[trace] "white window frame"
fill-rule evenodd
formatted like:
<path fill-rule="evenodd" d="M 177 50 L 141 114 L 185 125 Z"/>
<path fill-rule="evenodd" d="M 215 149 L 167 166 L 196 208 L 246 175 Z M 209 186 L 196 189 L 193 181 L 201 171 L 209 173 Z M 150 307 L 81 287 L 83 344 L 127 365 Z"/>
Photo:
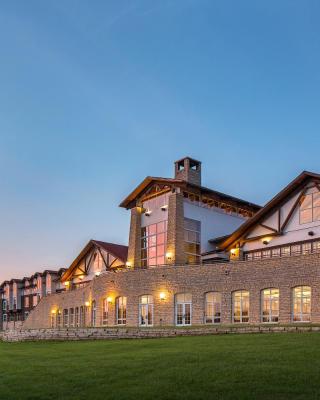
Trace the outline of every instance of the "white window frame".
<path fill-rule="evenodd" d="M 143 295 L 139 297 L 139 326 L 142 327 L 151 327 L 153 326 L 154 314 L 154 307 L 153 296 L 151 295 Z M 145 320 L 145 323 L 142 323 L 142 309 L 145 308 L 147 317 Z M 147 303 L 142 303 L 143 298 L 147 298 Z M 151 310 L 150 315 L 151 313 L 151 323 L 149 320 L 149 310 Z"/>
<path fill-rule="evenodd" d="M 222 296 L 221 292 L 216 291 L 213 291 L 205 293 L 205 315 L 204 320 L 205 318 L 205 324 L 220 324 L 221 322 L 221 316 L 222 300 Z M 212 295 L 211 294 L 214 296 L 218 295 L 220 297 L 220 301 L 208 301 L 208 295 Z M 207 307 L 210 303 L 211 305 L 212 311 L 212 315 L 208 315 L 207 312 Z M 217 303 L 219 306 L 219 316 L 215 316 L 215 310 Z M 207 322 L 211 317 L 212 321 L 213 322 Z"/>
<path fill-rule="evenodd" d="M 312 290 L 310 286 L 306 285 L 300 285 L 302 286 L 297 286 L 293 288 L 292 289 L 292 322 L 297 323 L 310 323 L 311 321 L 312 309 Z M 297 298 L 300 299 L 299 310 L 298 314 L 296 315 L 294 310 L 296 295 L 295 291 L 296 289 L 300 289 L 300 296 Z M 303 310 L 303 306 L 304 300 L 309 298 L 310 300 L 309 299 L 310 312 L 308 313 L 304 313 Z M 309 290 L 310 294 L 309 296 L 304 296 L 303 293 L 304 290 Z M 310 316 L 306 319 L 304 316 L 306 315 Z M 295 318 L 300 317 L 300 320 Z"/>
<path fill-rule="evenodd" d="M 192 324 L 192 295 L 189 293 L 180 293 L 175 295 L 175 325 L 178 326 L 191 326 Z M 185 298 L 187 294 L 191 296 L 191 301 L 187 301 L 185 300 L 183 301 L 179 300 L 178 302 L 178 296 L 181 296 L 182 294 Z M 178 323 L 178 310 L 179 306 L 182 306 L 182 323 Z M 186 308 L 190 306 L 190 323 L 186 323 Z"/>
<path fill-rule="evenodd" d="M 280 297 L 280 292 L 278 288 L 266 288 L 262 290 L 261 291 L 261 323 L 278 323 L 279 321 L 279 313 L 280 305 L 279 301 Z M 264 316 L 264 308 L 265 292 L 269 291 L 268 295 L 270 296 L 269 301 L 269 305 L 268 314 Z M 277 299 L 278 307 L 277 313 L 274 313 L 272 309 L 272 305 L 274 304 L 275 300 L 276 299 Z M 273 297 L 272 292 L 273 291 L 274 291 L 277 290 L 278 292 L 278 297 Z M 273 320 L 274 318 L 278 319 L 274 322 Z M 265 322 L 264 319 L 269 319 Z"/>
<path fill-rule="evenodd" d="M 127 321 L 127 297 L 123 296 L 121 296 L 116 299 L 116 321 L 117 325 L 122 325 L 122 326 L 126 325 Z M 119 317 L 120 307 L 120 306 L 123 307 L 124 305 L 126 305 L 125 306 L 124 310 L 121 311 L 121 317 Z M 119 304 L 120 300 L 121 298 L 121 305 Z M 124 303 L 124 298 L 125 300 L 125 304 Z"/>
<path fill-rule="evenodd" d="M 250 321 L 250 292 L 247 290 L 237 290 L 232 293 L 232 323 L 237 324 L 249 323 Z M 240 310 L 239 321 L 235 321 L 235 298 L 237 293 L 240 293 Z M 243 313 L 244 293 L 248 293 L 248 315 L 244 317 Z M 245 322 L 244 319 L 248 319 Z"/>

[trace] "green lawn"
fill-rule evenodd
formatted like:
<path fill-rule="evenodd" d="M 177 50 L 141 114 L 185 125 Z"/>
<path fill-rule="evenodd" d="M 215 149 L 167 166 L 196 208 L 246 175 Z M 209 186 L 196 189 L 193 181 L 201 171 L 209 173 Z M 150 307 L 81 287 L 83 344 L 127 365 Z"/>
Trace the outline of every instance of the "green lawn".
<path fill-rule="evenodd" d="M 320 333 L 292 333 L 290 334 L 262 334 L 232 335 L 163 339 L 66 342 L 0 343 L 0 399 L 14 400 L 25 399 L 118 399 L 269 399 L 320 399 Z"/>

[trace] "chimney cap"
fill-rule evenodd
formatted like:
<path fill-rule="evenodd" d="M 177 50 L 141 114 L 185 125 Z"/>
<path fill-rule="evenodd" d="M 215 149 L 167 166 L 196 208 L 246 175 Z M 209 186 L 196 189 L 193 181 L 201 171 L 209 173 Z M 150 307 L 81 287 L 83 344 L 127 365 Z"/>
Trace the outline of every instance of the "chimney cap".
<path fill-rule="evenodd" d="M 175 160 L 175 164 L 179 163 L 187 159 L 190 161 L 194 162 L 198 164 L 201 164 L 201 161 L 197 160 L 194 158 L 187 156 L 185 157 L 184 157 L 176 161 Z"/>

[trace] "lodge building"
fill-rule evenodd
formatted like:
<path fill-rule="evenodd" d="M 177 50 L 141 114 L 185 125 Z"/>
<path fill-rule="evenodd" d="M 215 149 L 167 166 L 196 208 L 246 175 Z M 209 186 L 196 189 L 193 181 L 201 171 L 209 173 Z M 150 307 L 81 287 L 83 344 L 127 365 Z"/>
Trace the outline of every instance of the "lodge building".
<path fill-rule="evenodd" d="M 174 178 L 146 177 L 119 205 L 130 211 L 131 216 L 128 246 L 92 240 L 84 248 L 61 277 L 60 282 L 63 289 L 42 298 L 23 323 L 23 328 L 75 328 L 89 326 L 113 327 L 118 326 L 138 327 L 179 326 L 222 324 L 279 324 L 320 323 L 320 175 L 309 172 L 303 172 L 263 207 L 203 186 L 201 180 L 202 167 L 201 162 L 189 157 L 174 162 Z"/>

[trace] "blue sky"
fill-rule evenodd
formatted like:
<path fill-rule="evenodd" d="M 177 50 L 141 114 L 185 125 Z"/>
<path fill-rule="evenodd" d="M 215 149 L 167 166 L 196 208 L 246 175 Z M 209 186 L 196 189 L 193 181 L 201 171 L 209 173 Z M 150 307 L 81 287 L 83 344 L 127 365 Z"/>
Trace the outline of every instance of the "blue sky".
<path fill-rule="evenodd" d="M 172 176 L 174 160 L 189 155 L 203 161 L 203 183 L 207 186 L 261 204 L 265 202 L 304 169 L 320 172 L 319 149 L 320 107 L 320 3 L 316 1 L 242 1 L 190 0 L 72 1 L 17 0 L 10 2 L 0 1 L 0 256 L 0 280 L 27 275 L 47 267 L 52 268 L 68 265 L 90 238 L 123 243 L 128 241 L 129 212 L 118 207 L 119 202 L 147 175 Z"/>

